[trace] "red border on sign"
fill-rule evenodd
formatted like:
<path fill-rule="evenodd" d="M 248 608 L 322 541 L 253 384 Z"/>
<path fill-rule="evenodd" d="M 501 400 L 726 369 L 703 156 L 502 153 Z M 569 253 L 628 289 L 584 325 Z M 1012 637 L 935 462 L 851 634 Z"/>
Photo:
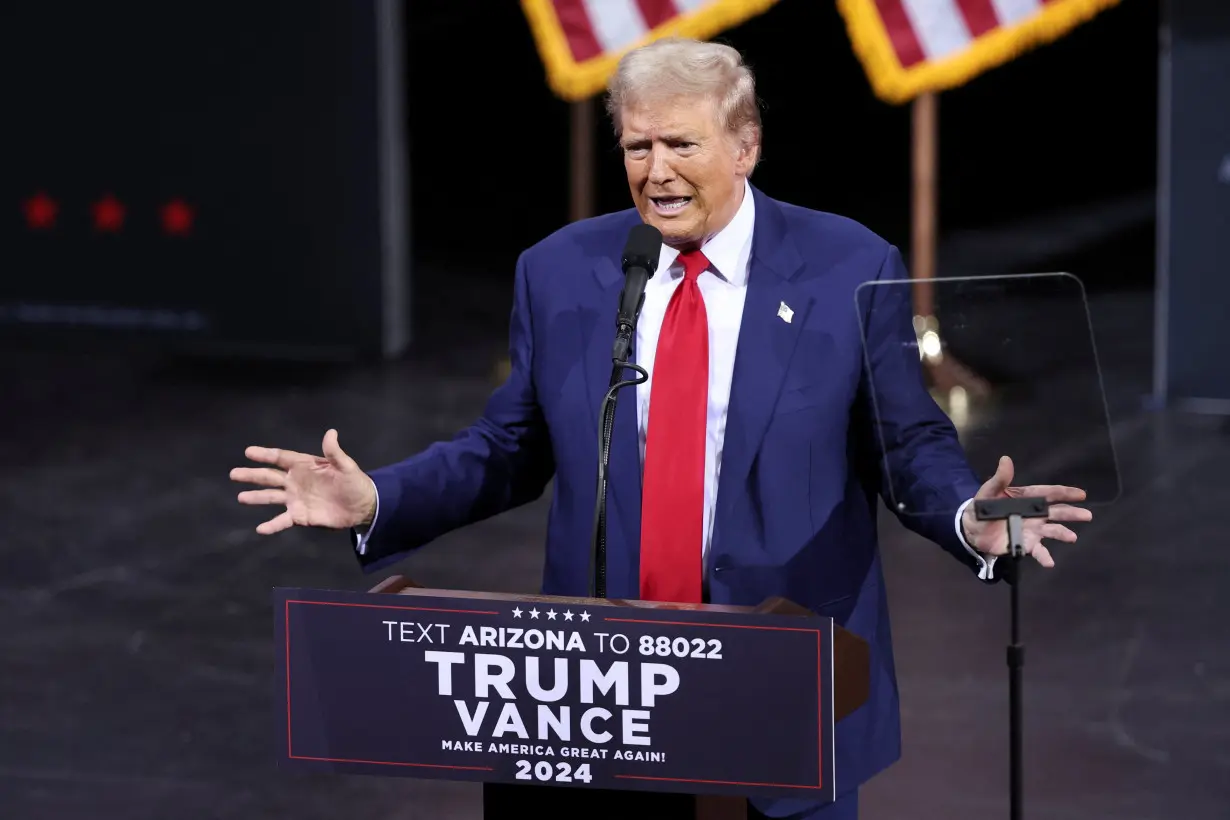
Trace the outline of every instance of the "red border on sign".
<path fill-rule="evenodd" d="M 823 694 L 822 649 L 821 630 L 810 627 L 792 627 L 761 625 L 724 624 L 705 622 L 620 618 L 602 618 L 606 622 L 611 622 L 668 625 L 798 632 L 811 632 L 816 635 L 817 657 L 817 686 L 820 698 L 817 703 L 818 709 L 818 784 L 814 785 L 745 782 L 717 780 L 687 779 L 636 775 L 612 775 L 617 779 L 627 779 L 668 782 L 780 788 L 817 789 L 824 789 L 823 771 L 824 767 L 823 748 Z"/>

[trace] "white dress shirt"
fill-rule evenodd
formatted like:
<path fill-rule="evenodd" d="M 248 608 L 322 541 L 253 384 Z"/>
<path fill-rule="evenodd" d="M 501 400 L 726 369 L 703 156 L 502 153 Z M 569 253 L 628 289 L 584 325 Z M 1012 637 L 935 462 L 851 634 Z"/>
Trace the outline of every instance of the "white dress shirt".
<path fill-rule="evenodd" d="M 709 377 L 706 429 L 702 558 L 707 554 L 712 538 L 716 499 L 736 349 L 747 290 L 747 283 L 755 221 L 755 206 L 750 186 L 745 186 L 742 203 L 730 223 L 702 246 L 701 250 L 710 263 L 709 269 L 698 276 L 697 284 L 704 301 L 708 331 Z M 649 380 L 637 386 L 636 393 L 641 464 L 644 462 L 655 354 L 661 328 L 670 299 L 683 279 L 683 265 L 678 261 L 679 251 L 663 244 L 657 270 L 646 286 L 642 310 L 637 325 L 635 348 L 636 363 L 649 372 Z"/>
<path fill-rule="evenodd" d="M 750 184 L 746 183 L 742 202 L 732 221 L 700 248 L 710 263 L 710 268 L 696 279 L 706 310 L 709 341 L 709 378 L 706 434 L 702 560 L 708 551 L 712 537 L 718 483 L 736 350 L 746 294 L 755 221 L 755 206 Z M 636 387 L 640 457 L 643 466 L 650 406 L 654 356 L 664 316 L 671 297 L 683 278 L 683 267 L 678 262 L 679 251 L 663 244 L 657 269 L 646 285 L 642 310 L 638 319 L 635 343 L 635 361 L 649 373 L 649 379 Z M 956 531 L 963 545 L 980 562 L 979 578 L 990 579 L 994 557 L 986 558 L 978 553 L 966 542 L 961 529 L 961 517 L 970 500 L 958 509 L 955 521 Z M 365 550 L 369 529 L 360 532 L 355 546 L 361 555 Z M 379 500 L 377 496 L 376 517 L 379 513 Z"/>

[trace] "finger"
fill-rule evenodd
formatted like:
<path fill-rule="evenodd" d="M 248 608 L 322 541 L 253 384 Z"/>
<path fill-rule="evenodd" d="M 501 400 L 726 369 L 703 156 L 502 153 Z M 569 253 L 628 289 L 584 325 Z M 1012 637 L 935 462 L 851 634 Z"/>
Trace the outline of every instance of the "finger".
<path fill-rule="evenodd" d="M 285 490 L 277 489 L 269 489 L 267 490 L 251 490 L 242 492 L 238 494 L 238 501 L 243 504 L 256 505 L 275 504 L 286 505 L 287 494 Z"/>
<path fill-rule="evenodd" d="M 1047 538 L 1058 541 L 1073 543 L 1077 541 L 1077 536 L 1074 532 L 1063 525 L 1049 523 L 1039 527 L 1039 533 L 1040 537 Z"/>
<path fill-rule="evenodd" d="M 1083 489 L 1061 485 L 1030 485 L 1023 487 L 1017 488 L 1023 496 L 1032 497 L 1044 497 L 1051 503 L 1083 501 L 1087 495 Z"/>
<path fill-rule="evenodd" d="M 325 434 L 322 443 L 322 451 L 325 457 L 335 466 L 344 471 L 357 470 L 357 465 L 352 458 L 343 451 L 338 441 L 338 435 L 336 429 L 329 429 Z"/>
<path fill-rule="evenodd" d="M 245 456 L 252 461 L 275 465 L 284 469 L 288 469 L 295 464 L 314 460 L 313 456 L 295 451 L 276 448 L 270 448 L 255 446 L 250 446 L 245 449 Z"/>
<path fill-rule="evenodd" d="M 983 485 L 976 496 L 980 498 L 993 498 L 1001 496 L 1011 483 L 1014 472 L 1012 460 L 1007 456 L 1002 456 L 998 462 L 996 473 Z"/>
<path fill-rule="evenodd" d="M 1039 543 L 1030 550 L 1030 554 L 1038 563 L 1044 567 L 1051 568 L 1055 566 L 1054 560 L 1047 548 Z"/>
<path fill-rule="evenodd" d="M 282 513 L 274 518 L 264 522 L 256 527 L 256 531 L 263 535 L 270 535 L 289 528 L 293 525 L 293 520 L 288 510 Z"/>
<path fill-rule="evenodd" d="M 1092 511 L 1086 509 L 1063 504 L 1049 506 L 1048 517 L 1050 521 L 1080 521 L 1084 522 L 1091 521 L 1093 516 Z"/>
<path fill-rule="evenodd" d="M 267 487 L 285 487 L 287 478 L 285 473 L 281 471 L 267 468 L 233 468 L 230 473 L 230 477 L 233 481 L 254 484 Z"/>

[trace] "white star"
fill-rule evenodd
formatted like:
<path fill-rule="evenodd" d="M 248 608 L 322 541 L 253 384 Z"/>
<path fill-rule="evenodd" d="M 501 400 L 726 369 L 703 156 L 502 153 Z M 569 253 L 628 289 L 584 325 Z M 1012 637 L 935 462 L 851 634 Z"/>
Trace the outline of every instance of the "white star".
<path fill-rule="evenodd" d="M 522 610 L 518 607 L 513 609 L 512 612 L 514 618 L 520 618 L 522 614 Z"/>
<path fill-rule="evenodd" d="M 556 612 L 552 609 L 547 611 L 548 619 L 555 620 L 556 618 Z"/>
<path fill-rule="evenodd" d="M 535 608 L 530 610 L 530 615 L 532 619 L 537 619 L 539 615 L 539 611 Z"/>
<path fill-rule="evenodd" d="M 569 611 L 565 611 L 564 615 L 564 619 L 568 621 L 570 621 L 573 619 L 573 615 L 570 610 Z"/>
<path fill-rule="evenodd" d="M 588 622 L 591 616 L 586 612 L 582 612 L 580 615 L 581 621 Z"/>

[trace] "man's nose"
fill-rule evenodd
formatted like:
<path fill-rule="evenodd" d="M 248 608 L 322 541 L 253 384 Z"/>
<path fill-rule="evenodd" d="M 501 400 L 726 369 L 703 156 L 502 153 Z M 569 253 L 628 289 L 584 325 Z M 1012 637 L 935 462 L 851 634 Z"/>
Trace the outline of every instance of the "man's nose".
<path fill-rule="evenodd" d="M 660 148 L 655 147 L 651 152 L 650 158 L 649 175 L 650 181 L 656 184 L 661 184 L 670 181 L 674 175 L 673 169 L 669 161 L 669 157 L 666 151 Z"/>

